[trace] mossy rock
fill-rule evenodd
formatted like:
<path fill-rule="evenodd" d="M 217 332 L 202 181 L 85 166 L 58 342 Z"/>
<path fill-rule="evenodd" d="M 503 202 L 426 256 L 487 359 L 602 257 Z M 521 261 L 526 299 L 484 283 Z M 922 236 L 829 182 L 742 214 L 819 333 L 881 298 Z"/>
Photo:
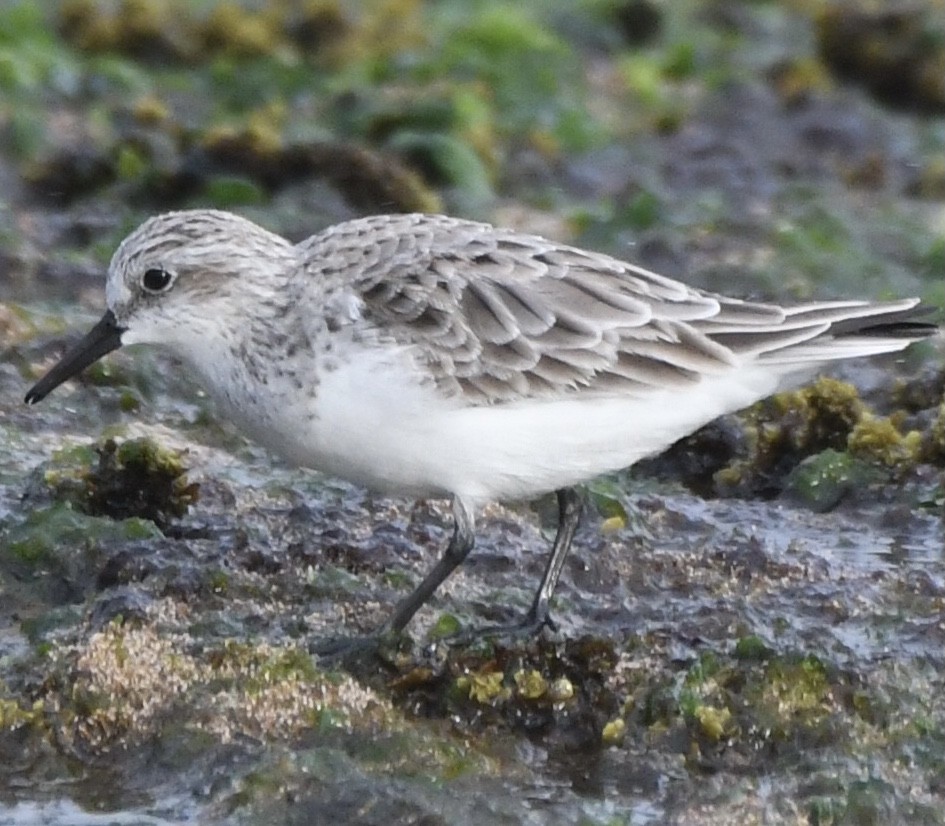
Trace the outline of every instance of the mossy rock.
<path fill-rule="evenodd" d="M 916 385 L 900 389 L 898 401 L 907 408 L 879 417 L 860 399 L 855 386 L 830 378 L 823 378 L 794 392 L 781 393 L 759 403 L 744 414 L 745 444 L 740 456 L 714 473 L 712 493 L 733 496 L 772 498 L 786 491 L 819 513 L 832 509 L 848 494 L 869 485 L 880 485 L 900 481 L 921 463 L 939 464 L 945 454 L 945 412 L 925 409 L 936 392 Z"/>
<path fill-rule="evenodd" d="M 31 510 L 22 521 L 4 527 L 0 532 L 0 588 L 5 589 L 5 598 L 14 609 L 24 606 L 23 631 L 32 638 L 40 639 L 49 631 L 63 624 L 72 625 L 78 620 L 70 606 L 82 601 L 96 590 L 98 576 L 110 552 L 108 548 L 144 541 L 152 541 L 161 534 L 154 522 L 135 518 L 118 521 L 83 513 L 67 502 L 59 502 Z M 38 605 L 48 606 L 50 610 L 35 612 Z"/>
<path fill-rule="evenodd" d="M 848 453 L 829 449 L 802 461 L 790 474 L 786 481 L 786 490 L 800 500 L 813 511 L 820 513 L 826 512 L 834 508 L 853 490 L 867 481 L 867 470 L 862 463 Z"/>
<path fill-rule="evenodd" d="M 189 482 L 179 453 L 165 449 L 149 438 L 139 438 L 117 443 L 113 438 L 93 446 L 82 446 L 58 453 L 43 475 L 43 484 L 56 500 L 69 503 L 82 513 L 119 520 L 134 518 L 149 520 L 163 529 L 175 519 L 183 516 L 198 497 L 199 485 Z"/>

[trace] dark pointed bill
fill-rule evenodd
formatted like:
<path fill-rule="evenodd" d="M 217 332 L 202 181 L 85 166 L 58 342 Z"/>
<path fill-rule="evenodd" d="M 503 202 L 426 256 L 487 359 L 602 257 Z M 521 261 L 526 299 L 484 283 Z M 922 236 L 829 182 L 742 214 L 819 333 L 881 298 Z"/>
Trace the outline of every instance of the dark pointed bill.
<path fill-rule="evenodd" d="M 113 311 L 108 310 L 101 319 L 77 345 L 71 350 L 30 389 L 25 398 L 26 404 L 31 405 L 40 401 L 63 382 L 76 375 L 103 356 L 121 346 L 121 336 L 124 331 L 117 323 Z"/>

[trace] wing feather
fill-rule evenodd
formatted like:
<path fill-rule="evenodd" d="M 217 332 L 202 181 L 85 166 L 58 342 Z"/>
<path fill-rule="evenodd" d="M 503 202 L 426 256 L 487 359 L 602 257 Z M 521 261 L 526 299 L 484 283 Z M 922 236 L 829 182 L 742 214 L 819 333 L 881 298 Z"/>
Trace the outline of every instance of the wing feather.
<path fill-rule="evenodd" d="M 433 383 L 473 404 L 492 404 L 573 393 L 602 394 L 640 394 L 693 384 L 707 377 L 757 361 L 785 373 L 805 364 L 849 356 L 901 349 L 909 339 L 929 335 L 934 327 L 912 320 L 917 299 L 893 302 L 827 301 L 784 307 L 714 295 L 608 256 L 485 225 L 438 216 L 404 215 L 369 218 L 342 224 L 307 242 L 310 261 L 330 261 L 319 268 L 341 281 L 337 288 L 360 302 L 378 340 L 392 340 L 410 348 Z M 372 243 L 379 254 L 358 258 L 357 247 Z"/>

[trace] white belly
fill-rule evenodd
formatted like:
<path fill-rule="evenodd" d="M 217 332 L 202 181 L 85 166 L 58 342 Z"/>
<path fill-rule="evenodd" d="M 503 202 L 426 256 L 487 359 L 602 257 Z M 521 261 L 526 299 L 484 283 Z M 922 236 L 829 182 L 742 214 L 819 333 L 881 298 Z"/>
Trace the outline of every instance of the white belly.
<path fill-rule="evenodd" d="M 641 398 L 573 396 L 562 400 L 526 401 L 492 406 L 463 407 L 460 400 L 443 398 L 431 385 L 422 385 L 405 361 L 365 350 L 363 356 L 333 371 L 321 374 L 315 398 L 295 399 L 290 394 L 270 411 L 266 427 L 249 429 L 258 441 L 293 462 L 385 492 L 417 496 L 457 495 L 471 502 L 528 498 L 628 466 L 661 450 L 720 415 L 746 406 L 776 390 L 779 378 L 768 369 L 748 368 L 708 377 L 703 383 L 679 390 L 651 394 Z"/>

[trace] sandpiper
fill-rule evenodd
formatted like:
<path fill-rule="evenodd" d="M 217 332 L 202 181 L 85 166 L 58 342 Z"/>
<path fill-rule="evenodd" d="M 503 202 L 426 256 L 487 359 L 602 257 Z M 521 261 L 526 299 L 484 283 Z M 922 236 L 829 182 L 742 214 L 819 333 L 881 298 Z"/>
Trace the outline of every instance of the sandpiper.
<path fill-rule="evenodd" d="M 399 632 L 473 548 L 475 509 L 489 500 L 524 499 L 555 491 L 560 521 L 547 566 L 522 628 L 539 628 L 548 621 L 549 603 L 582 511 L 574 485 L 652 456 L 711 420 L 810 377 L 824 362 L 901 350 L 937 328 L 916 318 L 919 299 L 822 301 L 785 307 L 739 300 L 698 290 L 615 258 L 481 223 L 425 214 L 384 215 L 343 222 L 295 245 L 235 214 L 212 210 L 169 212 L 148 220 L 122 242 L 110 262 L 106 288 L 107 309 L 101 321 L 27 393 L 26 403 L 35 404 L 61 383 L 120 345 L 144 343 L 166 346 L 192 367 L 225 414 L 255 440 L 291 461 L 386 492 L 417 497 L 451 497 L 456 526 L 444 554 L 413 592 L 399 603 L 381 631 Z"/>

